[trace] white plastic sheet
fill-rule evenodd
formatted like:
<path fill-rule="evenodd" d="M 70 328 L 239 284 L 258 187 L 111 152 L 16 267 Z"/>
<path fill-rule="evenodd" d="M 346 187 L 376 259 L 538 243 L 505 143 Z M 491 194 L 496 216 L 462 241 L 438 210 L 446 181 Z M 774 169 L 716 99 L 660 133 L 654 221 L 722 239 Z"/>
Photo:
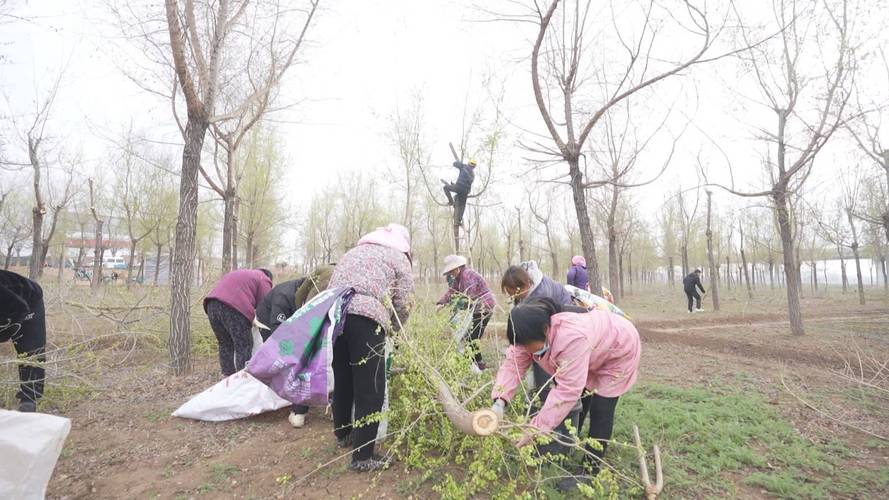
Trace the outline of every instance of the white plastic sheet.
<path fill-rule="evenodd" d="M 173 412 L 172 416 L 207 421 L 222 421 L 238 419 L 289 406 L 290 402 L 278 396 L 267 386 L 244 370 L 242 370 L 226 378 L 192 398 Z"/>
<path fill-rule="evenodd" d="M 39 413 L 23 413 L 12 411 L 0 410 L 0 499 L 44 499 L 46 488 L 71 427 L 70 419 Z"/>

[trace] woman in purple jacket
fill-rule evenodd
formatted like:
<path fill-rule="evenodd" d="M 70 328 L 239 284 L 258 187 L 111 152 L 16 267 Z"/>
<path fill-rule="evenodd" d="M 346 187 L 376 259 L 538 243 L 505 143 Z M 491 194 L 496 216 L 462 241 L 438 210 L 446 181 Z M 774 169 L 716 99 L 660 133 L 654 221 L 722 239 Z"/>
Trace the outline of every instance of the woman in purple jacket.
<path fill-rule="evenodd" d="M 227 377 L 244 368 L 251 355 L 253 340 L 251 330 L 256 307 L 272 288 L 272 273 L 265 269 L 240 269 L 224 275 L 204 300 L 204 308 L 219 345 L 219 358 L 222 374 Z"/>
<path fill-rule="evenodd" d="M 572 258 L 572 264 L 567 273 L 567 284 L 578 288 L 582 290 L 588 290 L 589 284 L 588 270 L 587 272 L 585 257 L 578 255 Z"/>

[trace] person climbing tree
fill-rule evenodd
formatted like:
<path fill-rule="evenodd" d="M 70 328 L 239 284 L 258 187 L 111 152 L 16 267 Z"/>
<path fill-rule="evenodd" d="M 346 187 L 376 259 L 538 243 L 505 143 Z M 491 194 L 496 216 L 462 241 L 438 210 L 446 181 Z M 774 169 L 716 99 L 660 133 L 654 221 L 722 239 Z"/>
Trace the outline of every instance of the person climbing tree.
<path fill-rule="evenodd" d="M 453 183 L 449 183 L 442 178 L 441 180 L 444 185 L 443 190 L 448 200 L 448 204 L 454 207 L 454 226 L 461 226 L 467 200 L 475 177 L 474 170 L 477 164 L 475 160 L 471 159 L 468 164 L 464 164 L 460 161 L 454 161 L 453 166 L 459 170 L 458 179 Z"/>

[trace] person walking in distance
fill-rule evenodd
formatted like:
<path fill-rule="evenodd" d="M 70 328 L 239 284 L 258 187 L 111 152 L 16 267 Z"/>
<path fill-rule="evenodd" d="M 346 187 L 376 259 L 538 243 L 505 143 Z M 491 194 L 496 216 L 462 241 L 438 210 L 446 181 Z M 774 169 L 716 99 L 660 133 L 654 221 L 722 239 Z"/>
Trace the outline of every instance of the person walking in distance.
<path fill-rule="evenodd" d="M 703 311 L 701 304 L 701 296 L 698 292 L 698 288 L 702 295 L 706 293 L 700 278 L 702 273 L 701 269 L 695 269 L 692 273 L 688 274 L 683 280 L 684 291 L 687 297 L 687 305 L 688 313 L 691 313 L 695 311 L 699 312 Z M 693 305 L 696 308 L 693 310 Z"/>

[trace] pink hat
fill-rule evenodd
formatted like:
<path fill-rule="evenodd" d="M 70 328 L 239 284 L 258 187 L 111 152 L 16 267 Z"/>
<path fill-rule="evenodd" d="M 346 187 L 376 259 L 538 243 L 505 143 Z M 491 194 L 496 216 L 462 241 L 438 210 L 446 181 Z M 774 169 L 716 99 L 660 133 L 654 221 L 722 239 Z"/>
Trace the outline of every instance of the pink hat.
<path fill-rule="evenodd" d="M 375 244 L 392 248 L 404 253 L 410 253 L 410 239 L 408 231 L 404 226 L 394 223 L 390 224 L 365 235 L 358 241 L 358 245 L 371 244 Z"/>
<path fill-rule="evenodd" d="M 579 265 L 583 267 L 586 267 L 586 263 L 585 259 L 582 255 L 578 255 L 573 257 L 571 261 L 573 265 Z"/>

